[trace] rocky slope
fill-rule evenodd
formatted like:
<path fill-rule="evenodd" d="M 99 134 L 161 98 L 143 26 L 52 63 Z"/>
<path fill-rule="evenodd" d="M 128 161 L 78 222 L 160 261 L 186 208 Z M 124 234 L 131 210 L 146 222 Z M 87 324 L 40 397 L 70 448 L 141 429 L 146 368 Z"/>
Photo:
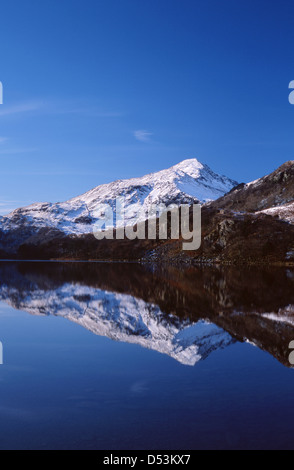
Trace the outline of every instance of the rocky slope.
<path fill-rule="evenodd" d="M 280 166 L 279 168 L 269 175 L 247 184 L 240 184 L 223 197 L 219 198 L 217 202 L 209 205 L 215 208 L 239 212 L 257 213 L 263 211 L 267 213 L 268 209 L 276 208 L 277 212 L 282 208 L 294 203 L 294 161 L 289 161 Z"/>

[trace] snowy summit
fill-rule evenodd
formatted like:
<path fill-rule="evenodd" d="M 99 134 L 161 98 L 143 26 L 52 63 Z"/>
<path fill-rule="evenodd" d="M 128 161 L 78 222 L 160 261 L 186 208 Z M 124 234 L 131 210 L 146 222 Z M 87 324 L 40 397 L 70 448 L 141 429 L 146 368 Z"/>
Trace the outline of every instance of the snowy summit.
<path fill-rule="evenodd" d="M 97 220 L 97 209 L 105 204 L 115 207 L 116 198 L 124 197 L 126 207 L 136 204 L 137 209 L 143 209 L 147 215 L 149 207 L 153 204 L 177 205 L 197 203 L 204 204 L 219 198 L 231 190 L 238 183 L 226 177 L 214 173 L 208 166 L 201 163 L 196 159 L 188 159 L 168 169 L 164 170 L 141 177 L 124 180 L 120 180 L 110 183 L 101 185 L 79 196 L 62 203 L 36 203 L 24 208 L 17 209 L 6 216 L 0 218 L 0 228 L 4 231 L 14 230 L 20 226 L 34 228 L 53 227 L 67 234 L 74 234 L 91 233 L 93 226 Z M 126 213 L 125 225 L 130 224 L 135 214 Z"/>

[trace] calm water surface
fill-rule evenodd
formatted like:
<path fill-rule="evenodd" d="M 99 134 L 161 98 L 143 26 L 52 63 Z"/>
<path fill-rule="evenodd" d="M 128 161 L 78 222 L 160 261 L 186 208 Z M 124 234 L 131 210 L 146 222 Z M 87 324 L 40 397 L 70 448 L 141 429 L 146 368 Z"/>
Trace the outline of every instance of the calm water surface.
<path fill-rule="evenodd" d="M 71 263 L 2 263 L 0 267 L 0 339 L 3 344 L 4 364 L 0 366 L 0 449 L 102 449 L 106 450 L 133 449 L 259 449 L 294 448 L 294 372 L 289 363 L 289 342 L 294 339 L 294 272 L 289 269 L 188 268 L 184 270 L 129 264 Z"/>

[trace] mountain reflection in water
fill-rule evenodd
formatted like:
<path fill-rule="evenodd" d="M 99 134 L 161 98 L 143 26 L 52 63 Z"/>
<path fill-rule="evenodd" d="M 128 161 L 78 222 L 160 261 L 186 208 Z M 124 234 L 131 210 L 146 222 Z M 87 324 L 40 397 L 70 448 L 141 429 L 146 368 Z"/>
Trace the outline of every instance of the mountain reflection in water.
<path fill-rule="evenodd" d="M 268 352 L 284 365 L 289 366 L 289 342 L 294 339 L 294 272 L 285 268 L 196 267 L 182 268 L 132 264 L 16 262 L 11 263 L 3 262 L 0 266 L 0 300 L 17 309 L 36 315 L 52 315 L 64 317 L 86 328 L 95 334 L 108 337 L 114 340 L 132 343 L 169 355 L 181 363 L 192 366 L 215 350 L 227 347 L 237 341 L 247 341 Z"/>

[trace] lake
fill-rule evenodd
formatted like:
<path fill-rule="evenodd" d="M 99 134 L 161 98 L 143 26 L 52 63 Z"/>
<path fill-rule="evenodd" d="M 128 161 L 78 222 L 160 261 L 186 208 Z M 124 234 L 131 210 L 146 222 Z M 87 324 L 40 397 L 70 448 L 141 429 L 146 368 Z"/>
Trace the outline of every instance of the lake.
<path fill-rule="evenodd" d="M 93 449 L 116 450 L 269 449 L 294 449 L 294 372 L 289 360 L 289 344 L 294 338 L 294 270 L 283 268 L 207 267 L 186 267 L 127 264 L 31 262 L 0 262 L 0 340 L 3 346 L 3 363 L 0 367 L 0 449 Z"/>

